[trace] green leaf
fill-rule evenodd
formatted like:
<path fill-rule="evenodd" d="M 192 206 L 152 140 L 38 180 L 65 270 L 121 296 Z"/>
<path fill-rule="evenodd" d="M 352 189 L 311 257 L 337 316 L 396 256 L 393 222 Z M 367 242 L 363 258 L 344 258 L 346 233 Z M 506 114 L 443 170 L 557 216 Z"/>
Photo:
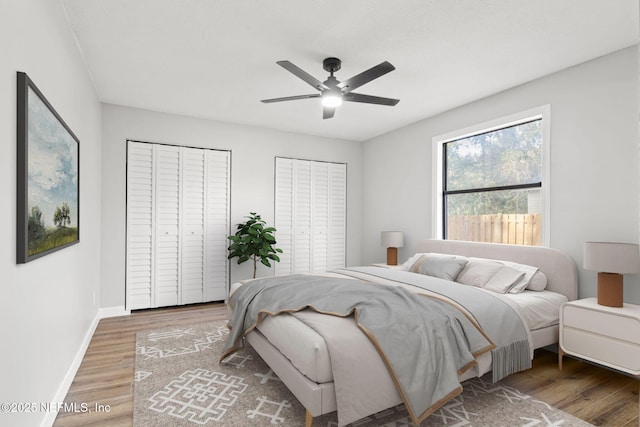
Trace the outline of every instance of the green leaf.
<path fill-rule="evenodd" d="M 282 253 L 282 250 L 274 247 L 276 240 L 272 233 L 277 230 L 273 227 L 268 227 L 265 221 L 256 212 L 251 212 L 249 216 L 245 216 L 246 220 L 244 223 L 237 224 L 237 230 L 235 235 L 227 237 L 230 243 L 227 249 L 229 250 L 228 259 L 238 258 L 238 265 L 251 259 L 256 261 L 259 259 L 261 263 L 268 267 L 271 267 L 270 259 L 279 263 L 280 260 L 275 253 Z"/>

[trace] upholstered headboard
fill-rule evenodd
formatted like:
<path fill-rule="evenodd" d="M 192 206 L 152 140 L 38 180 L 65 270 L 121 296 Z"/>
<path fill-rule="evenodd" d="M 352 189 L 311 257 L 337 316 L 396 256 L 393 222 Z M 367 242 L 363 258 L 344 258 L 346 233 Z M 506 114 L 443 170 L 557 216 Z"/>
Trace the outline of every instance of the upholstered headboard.
<path fill-rule="evenodd" d="M 464 256 L 485 258 L 509 261 L 530 265 L 537 267 L 546 275 L 548 282 L 546 289 L 564 294 L 570 301 L 578 298 L 578 280 L 576 264 L 571 257 L 556 249 L 542 247 L 470 242 L 447 240 L 432 240 L 428 239 L 420 242 L 416 249 L 416 253 L 429 253 L 427 252 L 454 254 Z"/>

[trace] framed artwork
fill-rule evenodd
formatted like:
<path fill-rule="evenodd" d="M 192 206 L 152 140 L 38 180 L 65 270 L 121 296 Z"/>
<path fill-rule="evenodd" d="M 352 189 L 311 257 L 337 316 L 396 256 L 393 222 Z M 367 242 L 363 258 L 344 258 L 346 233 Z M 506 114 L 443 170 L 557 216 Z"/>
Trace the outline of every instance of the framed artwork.
<path fill-rule="evenodd" d="M 25 263 L 49 254 L 79 242 L 79 140 L 40 91 L 25 73 L 17 72 L 17 263 Z"/>

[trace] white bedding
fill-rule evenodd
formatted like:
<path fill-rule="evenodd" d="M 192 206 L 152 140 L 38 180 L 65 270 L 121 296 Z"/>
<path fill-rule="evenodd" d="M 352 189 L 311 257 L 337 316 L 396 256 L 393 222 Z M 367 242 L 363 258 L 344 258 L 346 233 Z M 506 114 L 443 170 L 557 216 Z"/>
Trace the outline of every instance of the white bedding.
<path fill-rule="evenodd" d="M 264 336 L 289 359 L 296 368 L 311 380 L 320 383 L 330 382 L 333 378 L 331 363 L 326 344 L 320 335 L 304 323 L 305 316 L 317 316 L 318 314 L 304 311 L 291 314 L 282 314 L 278 316 L 269 316 L 257 327 Z M 503 297 L 515 302 L 530 331 L 558 324 L 559 312 L 560 305 L 568 300 L 566 296 L 552 291 L 526 291 L 518 294 L 508 294 Z M 479 370 L 481 374 L 488 371 L 490 364 L 490 355 L 486 354 L 485 360 L 479 360 Z M 467 377 L 476 376 L 478 372 L 470 373 Z"/>
<path fill-rule="evenodd" d="M 503 296 L 516 303 L 530 331 L 531 331 L 558 324 L 559 318 L 559 306 L 569 300 L 566 296 L 557 292 L 545 290 L 546 291 L 526 291 L 516 294 L 507 294 Z M 231 285 L 230 295 L 242 284 L 236 283 Z"/>
<path fill-rule="evenodd" d="M 562 304 L 568 301 L 567 297 L 559 293 L 545 290 L 546 291 L 526 291 L 516 294 L 507 294 L 504 296 L 516 303 L 530 331 L 539 329 L 558 324 L 559 320 L 559 309 Z"/>

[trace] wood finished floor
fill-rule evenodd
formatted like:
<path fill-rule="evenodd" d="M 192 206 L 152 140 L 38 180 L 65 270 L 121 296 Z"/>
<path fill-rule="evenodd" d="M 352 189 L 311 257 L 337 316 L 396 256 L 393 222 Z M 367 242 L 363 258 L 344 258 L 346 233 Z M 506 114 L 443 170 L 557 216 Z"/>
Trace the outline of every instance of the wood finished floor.
<path fill-rule="evenodd" d="M 97 405 L 110 405 L 110 412 L 58 413 L 54 427 L 84 426 L 131 426 L 133 414 L 133 381 L 135 354 L 135 336 L 138 331 L 224 319 L 226 315 L 225 305 L 217 303 L 197 305 L 177 308 L 148 310 L 136 312 L 129 316 L 104 319 L 100 321 L 78 371 L 65 400 L 66 403 L 86 403 L 90 409 Z M 505 382 L 521 391 L 597 426 L 626 427 L 639 425 L 638 411 L 639 407 L 638 380 L 600 367 L 565 357 L 562 372 L 557 368 L 557 354 L 544 350 L 537 350 L 532 369 L 508 377 Z"/>

